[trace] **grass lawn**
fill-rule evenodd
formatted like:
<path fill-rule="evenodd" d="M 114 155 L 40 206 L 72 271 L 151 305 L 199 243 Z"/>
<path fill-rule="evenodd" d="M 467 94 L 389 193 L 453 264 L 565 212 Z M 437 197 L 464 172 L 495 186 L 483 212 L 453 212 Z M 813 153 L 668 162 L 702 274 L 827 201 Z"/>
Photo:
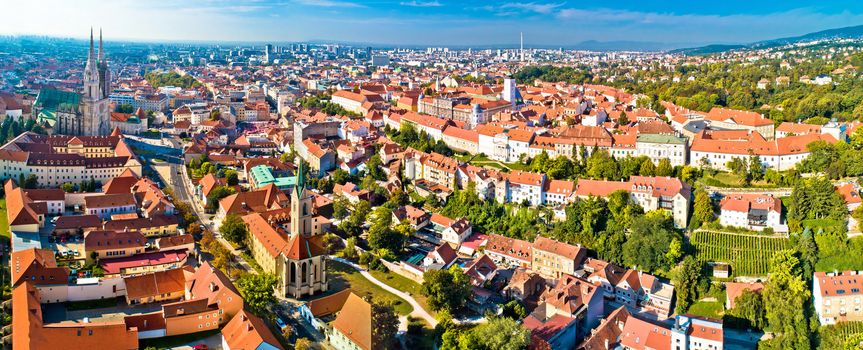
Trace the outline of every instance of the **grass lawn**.
<path fill-rule="evenodd" d="M 371 296 L 392 302 L 397 314 L 404 315 L 410 314 L 414 308 L 406 301 L 374 284 L 351 267 L 340 262 L 329 260 L 327 263 L 327 271 L 329 279 L 329 289 L 333 291 L 337 291 L 349 288 L 360 297 Z"/>
<path fill-rule="evenodd" d="M 139 348 L 144 349 L 148 347 L 153 347 L 160 349 L 171 348 L 184 345 L 194 341 L 206 338 L 215 335 L 221 331 L 217 329 L 204 332 L 200 332 L 166 337 L 143 339 L 139 340 Z"/>
<path fill-rule="evenodd" d="M 693 315 L 712 318 L 717 319 L 722 319 L 724 312 L 724 306 L 722 302 L 716 301 L 699 301 L 690 306 L 688 313 Z"/>
<path fill-rule="evenodd" d="M 764 180 L 751 182 L 749 185 L 745 185 L 743 178 L 735 174 L 727 172 L 720 172 L 712 176 L 705 176 L 700 179 L 701 182 L 708 186 L 721 187 L 742 187 L 765 188 L 774 188 L 776 186 L 765 181 Z"/>
<path fill-rule="evenodd" d="M 421 291 L 422 287 L 419 283 L 390 271 L 385 273 L 380 271 L 370 271 L 371 274 L 380 281 L 392 287 L 408 294 L 414 298 L 420 305 L 434 317 L 436 314 L 428 305 L 427 297 L 422 294 Z"/>

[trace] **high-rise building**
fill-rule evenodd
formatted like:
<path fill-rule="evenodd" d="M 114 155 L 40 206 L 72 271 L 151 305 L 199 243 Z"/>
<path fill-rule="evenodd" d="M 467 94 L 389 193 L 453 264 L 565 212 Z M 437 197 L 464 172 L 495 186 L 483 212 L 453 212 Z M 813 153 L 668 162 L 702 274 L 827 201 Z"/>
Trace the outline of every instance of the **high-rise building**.
<path fill-rule="evenodd" d="M 272 63 L 273 45 L 271 44 L 266 44 L 265 49 L 264 56 L 264 60 L 266 64 Z"/>
<path fill-rule="evenodd" d="M 98 57 L 95 52 L 93 32 L 91 28 L 89 51 L 83 74 L 83 93 L 78 93 L 52 89 L 42 89 L 33 104 L 32 114 L 47 132 L 69 135 L 100 136 L 107 136 L 110 132 L 110 110 L 108 97 L 111 92 L 111 73 L 105 56 L 101 30 L 100 35 Z"/>

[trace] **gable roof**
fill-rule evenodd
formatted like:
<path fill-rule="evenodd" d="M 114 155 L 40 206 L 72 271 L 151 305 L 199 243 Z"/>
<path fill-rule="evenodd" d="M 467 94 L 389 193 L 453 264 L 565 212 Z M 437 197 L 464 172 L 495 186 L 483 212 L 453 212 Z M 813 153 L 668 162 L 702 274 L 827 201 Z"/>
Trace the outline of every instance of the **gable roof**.
<path fill-rule="evenodd" d="M 284 349 L 266 325 L 263 320 L 245 310 L 242 310 L 230 320 L 221 331 L 224 341 L 230 349 L 245 350 L 250 350 L 259 349 L 264 343 L 278 349 Z"/>
<path fill-rule="evenodd" d="M 58 267 L 54 256 L 54 252 L 50 250 L 31 248 L 24 250 L 13 252 L 9 262 L 11 271 L 12 283 L 13 286 L 28 280 L 35 285 L 64 284 L 68 283 L 69 269 L 66 267 Z"/>
<path fill-rule="evenodd" d="M 339 313 L 332 325 L 337 330 L 359 347 L 364 350 L 373 350 L 372 331 L 372 312 L 371 305 L 353 292 L 348 297 L 342 309 Z"/>

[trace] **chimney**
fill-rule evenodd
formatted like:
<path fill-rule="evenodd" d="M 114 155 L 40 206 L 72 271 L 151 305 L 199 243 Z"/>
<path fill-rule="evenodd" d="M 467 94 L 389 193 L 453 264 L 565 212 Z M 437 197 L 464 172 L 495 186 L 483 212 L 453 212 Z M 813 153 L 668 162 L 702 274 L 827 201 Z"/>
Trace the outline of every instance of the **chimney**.
<path fill-rule="evenodd" d="M 209 284 L 209 290 L 212 292 L 216 292 L 214 291 L 218 290 L 218 286 L 213 282 L 211 281 Z"/>

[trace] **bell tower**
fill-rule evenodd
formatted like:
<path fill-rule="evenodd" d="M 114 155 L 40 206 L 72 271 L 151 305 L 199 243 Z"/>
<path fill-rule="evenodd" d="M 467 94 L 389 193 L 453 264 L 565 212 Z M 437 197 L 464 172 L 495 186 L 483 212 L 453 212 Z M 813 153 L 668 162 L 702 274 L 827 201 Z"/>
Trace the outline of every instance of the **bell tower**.
<path fill-rule="evenodd" d="M 312 230 L 312 197 L 306 188 L 304 164 L 300 159 L 297 171 L 297 183 L 293 191 L 291 191 L 291 235 L 301 235 L 305 237 L 313 236 L 314 232 Z"/>

